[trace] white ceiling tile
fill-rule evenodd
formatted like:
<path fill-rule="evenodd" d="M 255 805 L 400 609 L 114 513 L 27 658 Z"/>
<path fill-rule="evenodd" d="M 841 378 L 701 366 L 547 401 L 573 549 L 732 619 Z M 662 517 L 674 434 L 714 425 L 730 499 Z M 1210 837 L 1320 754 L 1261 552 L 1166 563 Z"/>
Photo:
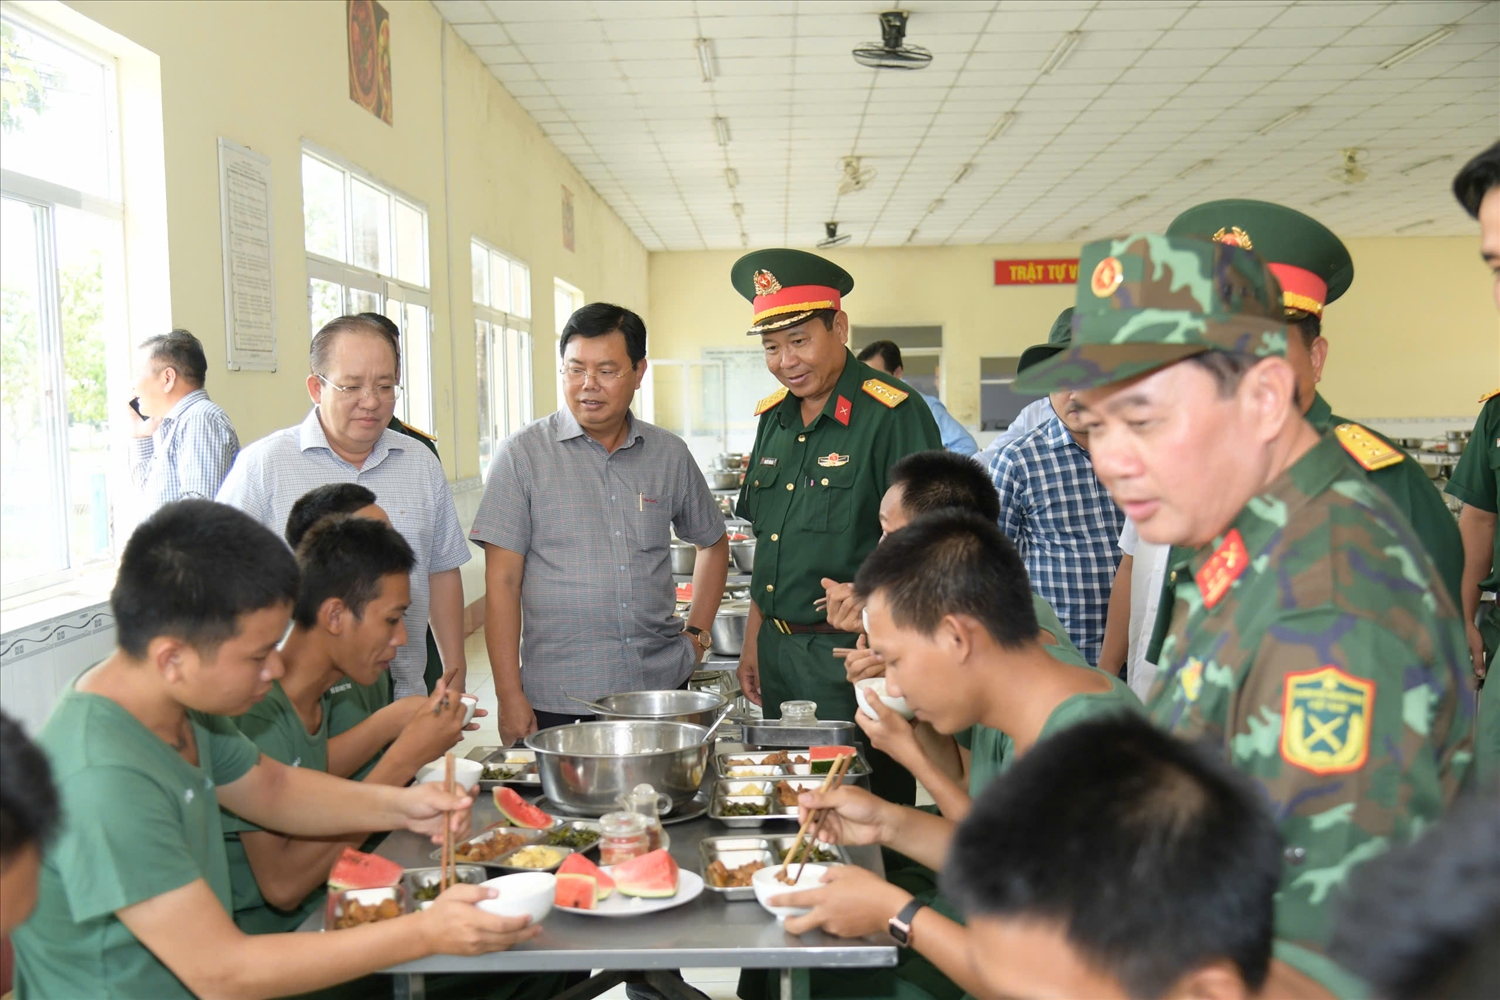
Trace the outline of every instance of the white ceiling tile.
<path fill-rule="evenodd" d="M 606 39 L 600 22 L 587 20 L 571 21 L 550 20 L 540 21 L 502 22 L 511 38 L 518 44 L 553 43 L 570 44 L 586 42 L 602 42 Z"/>
<path fill-rule="evenodd" d="M 453 25 L 454 29 L 464 41 L 472 47 L 491 45 L 504 45 L 510 42 L 509 37 L 502 26 L 492 21 L 488 23 L 466 23 Z"/>
<path fill-rule="evenodd" d="M 1197 5 L 1185 14 L 1176 27 L 1183 29 L 1207 29 L 1211 30 L 1257 28 L 1267 25 L 1286 9 L 1286 5 L 1277 3 L 1261 2 L 1250 4 L 1235 4 L 1217 2 Z"/>
<path fill-rule="evenodd" d="M 492 13 L 482 0 L 436 0 L 434 5 L 446 21 L 452 25 L 472 23 L 488 23 L 494 20 Z"/>
<path fill-rule="evenodd" d="M 502 23 L 525 21 L 552 21 L 578 19 L 592 19 L 594 15 L 593 5 L 585 0 L 488 0 L 487 4 L 496 19 Z"/>

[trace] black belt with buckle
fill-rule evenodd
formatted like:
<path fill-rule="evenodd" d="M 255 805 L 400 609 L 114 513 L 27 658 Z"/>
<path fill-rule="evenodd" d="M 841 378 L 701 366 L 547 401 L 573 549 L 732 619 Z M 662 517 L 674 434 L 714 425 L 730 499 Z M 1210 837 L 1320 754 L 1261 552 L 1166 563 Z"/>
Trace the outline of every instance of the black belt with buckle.
<path fill-rule="evenodd" d="M 776 618 L 769 618 L 777 629 L 784 634 L 856 634 L 858 633 L 848 633 L 832 625 L 826 621 L 812 624 L 804 624 L 792 623 Z"/>

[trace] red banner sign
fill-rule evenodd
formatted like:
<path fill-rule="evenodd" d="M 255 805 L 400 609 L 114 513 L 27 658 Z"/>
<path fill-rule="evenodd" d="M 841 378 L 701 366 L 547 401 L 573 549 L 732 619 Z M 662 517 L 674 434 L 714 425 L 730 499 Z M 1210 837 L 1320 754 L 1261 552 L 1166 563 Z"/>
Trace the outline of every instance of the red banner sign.
<path fill-rule="evenodd" d="M 1074 284 L 1078 278 L 1078 258 L 1065 259 L 1036 259 L 994 260 L 994 285 L 1007 285 Z"/>

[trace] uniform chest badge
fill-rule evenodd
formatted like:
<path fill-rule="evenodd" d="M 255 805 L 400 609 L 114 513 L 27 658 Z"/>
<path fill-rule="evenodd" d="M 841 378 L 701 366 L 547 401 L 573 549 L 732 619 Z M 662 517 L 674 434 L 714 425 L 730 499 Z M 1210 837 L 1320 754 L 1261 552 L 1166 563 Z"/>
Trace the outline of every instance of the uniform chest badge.
<path fill-rule="evenodd" d="M 844 426 L 848 426 L 852 410 L 852 403 L 845 397 L 841 395 L 837 398 L 834 415 L 834 419 Z"/>
<path fill-rule="evenodd" d="M 1196 658 L 1190 658 L 1187 664 L 1179 674 L 1179 683 L 1185 700 L 1194 704 L 1198 699 L 1202 691 L 1204 663 Z"/>
<path fill-rule="evenodd" d="M 1288 763 L 1317 774 L 1338 774 L 1359 770 L 1367 759 L 1376 688 L 1375 682 L 1353 676 L 1331 665 L 1318 669 L 1285 675 L 1283 721 L 1279 752 Z"/>
<path fill-rule="evenodd" d="M 1345 423 L 1337 426 L 1333 431 L 1339 443 L 1365 471 L 1376 471 L 1400 463 L 1405 457 L 1403 453 L 1387 443 L 1366 428 L 1354 423 Z"/>
<path fill-rule="evenodd" d="M 774 457 L 762 457 L 760 460 L 760 465 L 765 466 L 772 467 L 776 466 L 778 462 L 778 458 Z"/>
<path fill-rule="evenodd" d="M 1232 529 L 1220 545 L 1195 576 L 1196 581 L 1206 607 L 1211 609 L 1221 600 L 1249 564 L 1249 557 L 1241 535 L 1237 529 Z"/>
<path fill-rule="evenodd" d="M 845 466 L 850 460 L 850 456 L 846 455 L 840 455 L 836 453 L 831 453 L 826 456 L 822 456 L 817 459 L 819 466 L 831 468 Z"/>

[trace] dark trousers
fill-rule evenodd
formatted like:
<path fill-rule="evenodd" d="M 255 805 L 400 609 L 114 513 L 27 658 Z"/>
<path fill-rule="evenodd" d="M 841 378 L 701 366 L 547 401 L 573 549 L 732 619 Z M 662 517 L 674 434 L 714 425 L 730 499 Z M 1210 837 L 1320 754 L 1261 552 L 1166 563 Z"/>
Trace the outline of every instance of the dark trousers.
<path fill-rule="evenodd" d="M 591 714 L 557 713 L 534 710 L 538 730 L 552 728 L 577 722 L 583 722 L 596 721 L 596 717 Z"/>

